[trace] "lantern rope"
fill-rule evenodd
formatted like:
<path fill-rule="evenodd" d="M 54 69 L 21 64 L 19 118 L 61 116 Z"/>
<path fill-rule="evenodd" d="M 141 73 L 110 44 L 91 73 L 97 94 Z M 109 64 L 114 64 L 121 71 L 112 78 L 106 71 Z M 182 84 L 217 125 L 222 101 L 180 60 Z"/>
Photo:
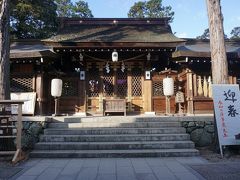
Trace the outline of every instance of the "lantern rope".
<path fill-rule="evenodd" d="M 144 56 L 147 54 L 142 54 L 140 55 L 126 59 L 123 60 L 119 60 L 120 62 L 125 61 L 123 62 L 134 60 L 132 59 L 136 59 Z M 94 60 L 105 62 L 106 62 L 107 59 L 103 59 L 94 57 L 86 54 L 83 55 Z"/>

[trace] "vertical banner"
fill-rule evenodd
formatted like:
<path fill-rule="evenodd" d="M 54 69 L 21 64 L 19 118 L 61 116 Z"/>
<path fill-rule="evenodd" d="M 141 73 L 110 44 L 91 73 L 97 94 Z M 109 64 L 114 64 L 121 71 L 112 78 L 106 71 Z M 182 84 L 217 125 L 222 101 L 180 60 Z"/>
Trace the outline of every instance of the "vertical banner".
<path fill-rule="evenodd" d="M 240 98 L 239 85 L 219 84 L 213 84 L 212 86 L 213 96 L 215 115 L 217 126 L 219 142 L 221 153 L 221 155 L 223 155 L 222 148 L 223 145 L 240 145 L 240 140 L 239 136 L 240 132 Z"/>

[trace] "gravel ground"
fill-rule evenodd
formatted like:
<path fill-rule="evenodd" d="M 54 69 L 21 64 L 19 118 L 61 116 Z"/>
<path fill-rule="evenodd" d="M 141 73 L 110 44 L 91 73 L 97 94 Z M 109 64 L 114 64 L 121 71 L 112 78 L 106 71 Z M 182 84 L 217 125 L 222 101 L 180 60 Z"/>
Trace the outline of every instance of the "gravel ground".
<path fill-rule="evenodd" d="M 221 153 L 217 153 L 213 150 L 212 149 L 214 148 L 209 147 L 205 147 L 203 148 L 198 148 L 198 149 L 200 152 L 200 156 L 209 161 L 210 162 L 214 163 L 221 162 L 231 162 L 240 161 L 240 148 L 233 147 L 232 149 L 228 149 L 224 150 L 224 157 L 222 158 L 220 154 Z"/>

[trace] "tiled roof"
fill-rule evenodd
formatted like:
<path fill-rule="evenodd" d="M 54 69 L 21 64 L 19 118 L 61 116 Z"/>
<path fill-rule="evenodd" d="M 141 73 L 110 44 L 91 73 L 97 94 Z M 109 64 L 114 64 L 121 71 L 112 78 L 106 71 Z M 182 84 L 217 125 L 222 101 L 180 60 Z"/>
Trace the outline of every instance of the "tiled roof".
<path fill-rule="evenodd" d="M 210 48 L 210 44 L 209 40 L 203 40 L 189 39 L 185 39 L 187 40 L 185 45 L 181 45 L 177 47 L 175 52 L 174 52 L 172 56 L 173 58 L 186 57 L 202 57 L 209 58 L 211 57 Z M 240 56 L 240 41 L 232 40 L 227 40 L 225 41 L 227 56 L 233 58 L 239 58 Z"/>
<path fill-rule="evenodd" d="M 126 19 L 115 19 L 117 20 L 109 19 L 105 19 L 103 22 L 98 19 L 90 19 L 83 21 L 76 21 L 80 23 L 75 23 L 70 19 L 64 21 L 65 23 L 60 30 L 57 35 L 45 40 L 49 42 L 76 42 L 80 43 L 89 42 L 103 42 L 107 43 L 116 42 L 129 43 L 127 42 L 144 43 L 161 43 L 182 42 L 185 40 L 180 39 L 173 35 L 170 26 L 166 23 L 162 23 L 160 20 L 162 19 L 152 19 L 148 20 L 130 19 L 124 18 Z M 115 21 L 115 23 L 111 22 Z"/>
<path fill-rule="evenodd" d="M 54 57 L 57 55 L 53 52 L 52 47 L 47 46 L 43 44 L 39 41 L 34 42 L 30 41 L 23 41 L 21 42 L 12 42 L 10 46 L 10 58 L 14 59 L 17 58 L 30 58 L 47 57 Z"/>

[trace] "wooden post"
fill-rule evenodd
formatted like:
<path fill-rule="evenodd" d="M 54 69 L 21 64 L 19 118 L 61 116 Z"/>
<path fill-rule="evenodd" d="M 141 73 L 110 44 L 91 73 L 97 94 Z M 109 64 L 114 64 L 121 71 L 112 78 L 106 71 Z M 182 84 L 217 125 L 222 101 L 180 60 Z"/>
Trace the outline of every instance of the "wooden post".
<path fill-rule="evenodd" d="M 132 95 L 131 97 L 132 93 L 132 88 L 131 84 L 132 78 L 131 74 L 132 75 L 131 68 L 130 64 L 127 69 L 128 70 L 127 79 L 128 84 L 127 103 L 128 104 L 127 109 L 128 107 L 127 111 L 131 112 L 132 110 Z"/>
<path fill-rule="evenodd" d="M 38 110 L 39 115 L 43 115 L 43 98 L 44 100 L 43 93 L 43 84 L 44 86 L 43 79 L 43 74 L 38 74 L 36 77 L 36 79 L 34 75 L 33 81 L 34 87 L 34 88 L 37 93 Z M 34 85 L 36 84 L 36 86 Z M 36 80 L 36 83 L 35 82 Z"/>
<path fill-rule="evenodd" d="M 144 111 L 147 112 L 151 112 L 152 110 L 152 81 L 150 80 L 143 80 L 143 99 L 144 105 L 143 103 L 144 109 Z"/>
<path fill-rule="evenodd" d="M 165 97 L 166 105 L 166 115 L 170 115 L 171 113 L 171 109 L 170 102 L 171 96 L 167 96 Z"/>
<path fill-rule="evenodd" d="M 187 71 L 187 113 L 190 114 L 194 114 L 193 95 L 193 84 L 192 80 L 193 82 L 192 72 L 188 70 Z"/>
<path fill-rule="evenodd" d="M 216 84 L 227 84 L 228 82 L 228 65 L 227 61 L 225 44 L 224 37 L 223 23 L 223 19 L 221 11 L 220 0 L 206 0 L 207 4 L 208 16 L 209 22 L 210 42 L 211 53 L 212 67 L 212 73 L 213 83 Z"/>
<path fill-rule="evenodd" d="M 193 92 L 194 96 L 197 96 L 197 78 L 196 74 L 193 74 Z"/>
<path fill-rule="evenodd" d="M 16 145 L 16 151 L 14 157 L 13 156 L 12 162 L 15 163 L 22 159 L 22 148 L 21 150 L 22 145 L 21 141 L 22 135 L 22 104 L 18 104 L 18 108 L 17 123 L 17 130 Z"/>
<path fill-rule="evenodd" d="M 99 68 L 100 82 L 100 87 L 99 88 L 103 90 L 99 92 L 99 112 L 101 112 L 104 116 L 104 108 L 103 107 L 104 99 L 103 95 L 104 97 L 103 88 L 103 63 L 100 63 Z"/>

